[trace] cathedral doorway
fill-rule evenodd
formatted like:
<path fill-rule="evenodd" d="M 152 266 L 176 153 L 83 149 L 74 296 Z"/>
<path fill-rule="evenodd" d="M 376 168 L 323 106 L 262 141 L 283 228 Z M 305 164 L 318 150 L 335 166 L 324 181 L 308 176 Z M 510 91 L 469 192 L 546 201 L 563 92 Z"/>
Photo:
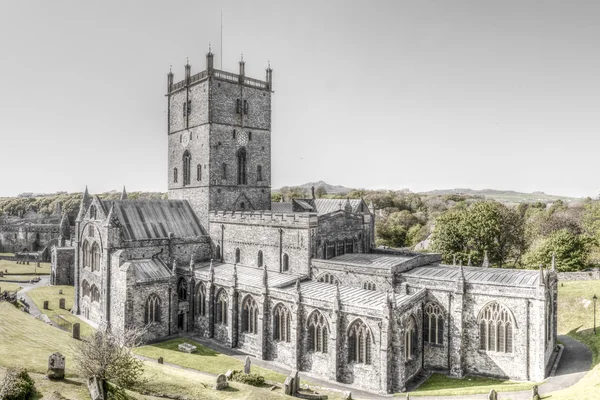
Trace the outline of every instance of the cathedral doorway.
<path fill-rule="evenodd" d="M 182 331 L 185 330 L 185 314 L 183 313 L 179 313 L 178 316 L 177 324 L 178 330 Z"/>

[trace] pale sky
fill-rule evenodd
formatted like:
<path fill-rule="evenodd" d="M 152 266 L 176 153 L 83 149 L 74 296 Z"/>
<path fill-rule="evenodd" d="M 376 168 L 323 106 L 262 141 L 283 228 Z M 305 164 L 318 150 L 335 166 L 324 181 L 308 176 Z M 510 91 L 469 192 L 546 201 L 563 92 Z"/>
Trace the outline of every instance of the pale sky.
<path fill-rule="evenodd" d="M 0 197 L 26 192 L 82 191 L 87 183 L 91 192 L 118 190 L 125 184 L 129 191 L 167 191 L 166 76 L 172 64 L 176 82 L 182 79 L 187 56 L 194 73 L 204 70 L 209 41 L 220 68 L 220 14 L 223 10 L 223 69 L 237 73 L 240 54 L 244 55 L 247 76 L 263 79 L 268 60 L 273 68 L 272 183 L 274 188 L 319 180 L 350 187 L 426 190 L 449 188 L 502 189 L 576 196 L 597 196 L 600 191 L 596 178 L 600 137 L 600 2 L 596 1 L 332 1 L 95 1 L 0 1 Z"/>

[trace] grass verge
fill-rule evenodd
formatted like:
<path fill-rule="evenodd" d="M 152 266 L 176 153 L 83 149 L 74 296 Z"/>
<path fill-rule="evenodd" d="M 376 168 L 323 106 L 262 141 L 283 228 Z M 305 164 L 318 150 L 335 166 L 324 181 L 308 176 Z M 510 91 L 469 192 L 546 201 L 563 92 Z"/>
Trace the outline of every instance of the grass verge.
<path fill-rule="evenodd" d="M 454 396 L 489 393 L 491 389 L 503 392 L 527 390 L 537 383 L 530 382 L 521 382 L 481 377 L 468 376 L 463 379 L 457 379 L 439 374 L 433 374 L 430 378 L 415 391 L 410 393 L 411 396 Z"/>

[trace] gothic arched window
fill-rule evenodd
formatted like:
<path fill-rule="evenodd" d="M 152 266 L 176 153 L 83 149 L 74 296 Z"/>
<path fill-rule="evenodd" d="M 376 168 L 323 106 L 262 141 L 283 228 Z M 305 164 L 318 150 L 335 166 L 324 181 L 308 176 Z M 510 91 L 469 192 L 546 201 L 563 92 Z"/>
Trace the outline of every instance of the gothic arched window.
<path fill-rule="evenodd" d="M 186 278 L 181 277 L 178 282 L 177 288 L 178 298 L 179 301 L 186 301 L 187 299 L 187 283 L 185 279 Z"/>
<path fill-rule="evenodd" d="M 325 245 L 324 243 L 325 249 L 325 259 L 329 259 L 335 256 L 335 242 L 333 242 L 325 241 Z"/>
<path fill-rule="evenodd" d="M 291 327 L 291 315 L 289 309 L 280 303 L 275 308 L 273 312 L 273 339 L 276 341 L 280 341 L 291 342 L 291 333 L 290 335 Z"/>
<path fill-rule="evenodd" d="M 285 252 L 282 257 L 282 271 L 284 272 L 289 271 L 289 257 Z"/>
<path fill-rule="evenodd" d="M 255 300 L 251 296 L 247 296 L 244 301 L 242 307 L 242 332 L 254 334 L 258 333 L 258 307 Z"/>
<path fill-rule="evenodd" d="M 376 291 L 376 284 L 370 281 L 365 281 L 367 282 L 363 282 L 363 289 L 370 290 Z"/>
<path fill-rule="evenodd" d="M 259 250 L 257 258 L 257 265 L 258 267 L 262 267 L 263 265 L 263 254 L 262 250 Z"/>
<path fill-rule="evenodd" d="M 327 353 L 329 335 L 328 330 L 328 326 L 324 316 L 316 309 L 311 315 L 308 320 L 309 346 L 309 351 Z"/>
<path fill-rule="evenodd" d="M 100 270 L 100 250 L 99 245 L 95 242 L 94 242 L 91 248 L 91 269 L 92 271 L 96 271 Z"/>
<path fill-rule="evenodd" d="M 360 320 L 356 320 L 350 327 L 348 334 L 348 358 L 349 362 L 370 364 L 371 360 L 371 340 L 370 333 L 366 325 Z"/>
<path fill-rule="evenodd" d="M 197 166 L 197 181 L 201 181 L 202 177 L 202 166 L 203 165 L 199 164 Z"/>
<path fill-rule="evenodd" d="M 215 259 L 220 260 L 221 258 L 221 249 L 220 245 L 217 245 L 215 249 Z"/>
<path fill-rule="evenodd" d="M 235 253 L 235 264 L 240 263 L 241 256 L 241 252 L 239 248 L 236 248 Z"/>
<path fill-rule="evenodd" d="M 178 170 L 179 169 L 175 168 L 173 170 L 173 182 L 176 183 L 178 182 Z"/>
<path fill-rule="evenodd" d="M 243 147 L 238 151 L 237 155 L 238 173 L 238 184 L 242 185 L 243 184 L 247 184 L 246 162 L 247 154 L 246 156 L 246 151 Z"/>
<path fill-rule="evenodd" d="M 226 163 L 222 163 L 221 174 L 222 179 L 227 179 L 227 165 Z"/>
<path fill-rule="evenodd" d="M 221 324 L 227 324 L 228 296 L 225 290 L 221 289 L 215 298 L 215 303 L 216 308 L 215 317 L 216 323 Z"/>
<path fill-rule="evenodd" d="M 161 317 L 160 309 L 161 303 L 160 299 L 157 295 L 153 293 L 147 298 L 145 308 L 145 324 L 154 323 L 160 323 Z"/>
<path fill-rule="evenodd" d="M 337 241 L 336 244 L 336 256 L 344 255 L 345 245 L 344 241 Z"/>
<path fill-rule="evenodd" d="M 506 353 L 512 353 L 513 349 L 513 333 L 514 321 L 509 309 L 498 303 L 494 302 L 487 305 L 480 313 L 478 318 L 478 322 L 480 337 L 480 350 L 501 352 Z"/>
<path fill-rule="evenodd" d="M 92 205 L 90 207 L 90 219 L 97 219 L 97 211 L 96 206 Z"/>
<path fill-rule="evenodd" d="M 262 173 L 262 167 L 263 166 L 259 165 L 257 167 L 257 181 L 261 181 L 263 180 Z"/>
<path fill-rule="evenodd" d="M 99 290 L 95 284 L 93 284 L 90 289 L 91 295 L 91 301 L 94 302 L 100 302 L 100 294 Z"/>
<path fill-rule="evenodd" d="M 90 287 L 88 282 L 86 281 L 88 280 L 83 280 L 82 283 L 82 295 L 83 297 L 88 296 L 89 298 L 90 294 Z"/>
<path fill-rule="evenodd" d="M 183 185 L 189 185 L 191 180 L 191 157 L 190 152 L 186 150 L 183 155 Z"/>
<path fill-rule="evenodd" d="M 205 316 L 206 314 L 206 290 L 205 286 L 201 281 L 197 286 L 196 292 L 197 300 L 197 309 L 198 315 Z"/>
<path fill-rule="evenodd" d="M 444 330 L 444 314 L 442 308 L 438 304 L 432 303 L 428 303 L 425 307 L 423 341 L 435 344 L 443 344 L 444 336 L 443 338 Z"/>
<path fill-rule="evenodd" d="M 84 241 L 82 248 L 82 264 L 84 268 L 90 268 L 89 261 L 90 263 L 89 254 L 90 251 L 88 242 L 87 241 Z"/>
<path fill-rule="evenodd" d="M 333 284 L 339 284 L 339 282 L 332 273 L 324 273 L 320 275 L 317 280 L 320 282 L 328 283 Z"/>
<path fill-rule="evenodd" d="M 346 239 L 345 242 L 345 253 L 347 254 L 351 254 L 354 252 L 353 243 L 352 239 Z"/>
<path fill-rule="evenodd" d="M 411 316 L 408 321 L 404 334 L 404 351 L 405 359 L 413 359 L 416 354 L 418 346 L 418 334 L 417 325 L 413 316 Z"/>

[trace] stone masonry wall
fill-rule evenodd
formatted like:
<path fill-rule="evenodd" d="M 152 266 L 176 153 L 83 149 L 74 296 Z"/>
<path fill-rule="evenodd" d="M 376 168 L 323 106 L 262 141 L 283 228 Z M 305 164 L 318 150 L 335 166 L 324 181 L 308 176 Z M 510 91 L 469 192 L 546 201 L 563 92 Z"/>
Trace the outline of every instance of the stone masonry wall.
<path fill-rule="evenodd" d="M 559 281 L 579 281 L 592 280 L 596 280 L 600 279 L 600 268 L 594 268 L 588 271 L 570 272 L 558 272 L 557 275 Z"/>
<path fill-rule="evenodd" d="M 53 247 L 51 251 L 51 284 L 56 285 L 74 285 L 74 258 L 75 248 L 71 247 Z"/>

